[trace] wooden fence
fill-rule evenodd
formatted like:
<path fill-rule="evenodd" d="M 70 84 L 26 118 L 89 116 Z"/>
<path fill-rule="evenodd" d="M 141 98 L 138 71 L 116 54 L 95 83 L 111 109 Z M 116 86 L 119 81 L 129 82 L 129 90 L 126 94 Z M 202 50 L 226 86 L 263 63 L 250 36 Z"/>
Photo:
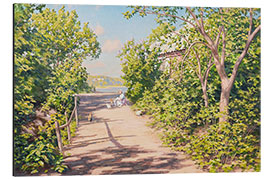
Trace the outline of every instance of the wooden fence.
<path fill-rule="evenodd" d="M 59 150 L 62 154 L 63 152 L 63 145 L 62 141 L 61 132 L 60 130 L 66 128 L 67 128 L 68 140 L 70 144 L 71 142 L 71 137 L 70 124 L 72 120 L 74 115 L 75 115 L 76 123 L 76 127 L 80 126 L 79 125 L 78 115 L 77 108 L 77 95 L 74 95 L 74 100 L 75 106 L 69 118 L 69 120 L 65 111 L 66 121 L 67 122 L 63 125 L 59 126 L 59 124 L 57 120 L 56 119 L 55 124 L 57 139 Z"/>

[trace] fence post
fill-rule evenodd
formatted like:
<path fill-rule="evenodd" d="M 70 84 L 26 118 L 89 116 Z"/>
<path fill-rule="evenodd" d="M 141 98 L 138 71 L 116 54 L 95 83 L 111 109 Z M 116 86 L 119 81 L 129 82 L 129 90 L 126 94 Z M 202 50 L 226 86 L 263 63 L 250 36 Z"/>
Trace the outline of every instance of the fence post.
<path fill-rule="evenodd" d="M 74 101 L 75 105 L 75 111 L 76 125 L 78 128 L 79 124 L 79 123 L 77 111 L 77 96 L 75 93 L 74 98 L 75 103 Z"/>
<path fill-rule="evenodd" d="M 71 143 L 71 137 L 70 124 L 67 126 L 67 130 L 68 138 L 69 143 Z M 66 119 L 66 123 L 68 123 L 68 119 L 66 111 L 65 113 Z"/>
<path fill-rule="evenodd" d="M 58 121 L 56 120 L 55 122 L 56 132 L 58 144 L 59 149 L 62 154 L 63 152 L 63 146 L 61 136 L 59 125 Z"/>

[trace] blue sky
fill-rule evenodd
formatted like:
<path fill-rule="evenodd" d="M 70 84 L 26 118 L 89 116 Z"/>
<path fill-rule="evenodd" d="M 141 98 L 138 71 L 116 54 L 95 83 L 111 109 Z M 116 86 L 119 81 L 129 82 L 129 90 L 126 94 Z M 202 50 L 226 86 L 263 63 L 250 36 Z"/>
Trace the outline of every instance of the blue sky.
<path fill-rule="evenodd" d="M 152 31 L 152 29 L 158 27 L 154 19 L 154 16 L 149 16 L 142 18 L 138 16 L 133 17 L 129 20 L 125 19 L 122 13 L 128 10 L 127 6 L 113 6 L 91 5 L 65 5 L 65 9 L 68 11 L 75 10 L 79 16 L 78 19 L 82 24 L 85 22 L 89 22 L 89 27 L 94 30 L 98 37 L 98 41 L 101 43 L 102 53 L 98 59 L 90 61 L 91 60 L 86 59 L 83 64 L 91 75 L 107 75 L 113 77 L 120 77 L 122 74 L 121 69 L 120 60 L 116 57 L 120 50 L 127 41 L 134 38 L 138 42 L 147 37 Z M 58 5 L 54 4 L 52 5 L 47 5 L 46 7 L 55 9 L 57 11 L 64 5 Z"/>

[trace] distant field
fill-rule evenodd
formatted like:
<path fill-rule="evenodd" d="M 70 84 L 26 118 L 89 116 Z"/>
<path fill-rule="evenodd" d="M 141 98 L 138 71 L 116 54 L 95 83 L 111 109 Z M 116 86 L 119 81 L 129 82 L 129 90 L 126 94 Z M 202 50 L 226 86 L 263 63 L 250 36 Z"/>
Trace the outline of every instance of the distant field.
<path fill-rule="evenodd" d="M 102 89 L 111 88 L 115 88 L 113 87 L 122 88 L 120 87 L 127 88 L 125 86 L 121 85 L 110 85 L 106 86 L 96 86 L 94 87 Z"/>
<path fill-rule="evenodd" d="M 117 86 L 119 87 L 114 86 L 116 87 L 99 87 L 101 88 L 97 87 L 96 90 L 98 92 L 118 92 L 120 90 L 124 92 L 126 92 L 128 88 L 123 86 Z"/>
<path fill-rule="evenodd" d="M 116 87 L 123 86 L 123 80 L 120 78 L 111 77 L 105 76 L 93 76 L 89 75 L 88 78 L 87 82 L 88 80 L 89 85 L 100 88 L 103 87 Z"/>

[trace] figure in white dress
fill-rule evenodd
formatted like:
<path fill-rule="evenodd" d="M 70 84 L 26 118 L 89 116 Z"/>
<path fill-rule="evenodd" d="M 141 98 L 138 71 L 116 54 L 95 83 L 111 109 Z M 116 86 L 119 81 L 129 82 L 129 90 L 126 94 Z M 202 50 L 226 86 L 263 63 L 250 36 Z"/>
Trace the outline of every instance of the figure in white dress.
<path fill-rule="evenodd" d="M 120 94 L 119 97 L 117 97 L 114 101 L 114 106 L 120 107 L 124 105 L 126 105 L 126 99 L 124 94 L 123 91 L 120 90 L 119 93 Z"/>

